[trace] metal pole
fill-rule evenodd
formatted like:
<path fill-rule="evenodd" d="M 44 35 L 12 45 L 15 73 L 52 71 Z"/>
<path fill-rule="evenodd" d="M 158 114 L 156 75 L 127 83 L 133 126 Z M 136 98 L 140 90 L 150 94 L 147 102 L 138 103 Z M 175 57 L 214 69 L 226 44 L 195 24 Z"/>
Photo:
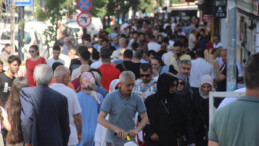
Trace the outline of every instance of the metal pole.
<path fill-rule="evenodd" d="M 11 43 L 10 41 L 11 47 L 11 54 L 14 55 L 15 53 L 15 7 L 14 0 L 11 0 L 11 18 L 10 16 L 11 22 L 10 30 L 11 34 Z"/>
<path fill-rule="evenodd" d="M 22 50 L 24 46 L 24 21 L 23 23 L 24 17 L 24 7 L 22 6 L 19 7 L 19 12 L 18 19 L 19 23 L 20 23 L 18 31 L 18 51 L 20 59 L 23 60 L 23 57 Z"/>
<path fill-rule="evenodd" d="M 227 47 L 228 51 L 227 56 L 227 91 L 230 92 L 235 90 L 236 88 L 237 77 L 236 68 L 236 9 L 237 1 L 235 0 L 228 0 L 228 21 L 228 40 Z"/>

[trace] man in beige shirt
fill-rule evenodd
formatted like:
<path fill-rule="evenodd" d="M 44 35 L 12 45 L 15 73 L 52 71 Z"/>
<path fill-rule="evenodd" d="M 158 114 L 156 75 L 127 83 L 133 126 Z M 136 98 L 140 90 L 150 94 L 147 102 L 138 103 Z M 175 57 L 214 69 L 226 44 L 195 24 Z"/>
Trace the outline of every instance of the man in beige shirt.
<path fill-rule="evenodd" d="M 181 59 L 182 60 L 191 60 L 191 59 L 190 55 L 185 54 L 181 52 L 181 49 L 184 47 L 182 43 L 180 42 L 176 42 L 174 43 L 173 52 L 173 56 L 171 57 L 169 65 L 173 65 L 174 68 L 176 68 L 174 69 L 178 71 Z"/>

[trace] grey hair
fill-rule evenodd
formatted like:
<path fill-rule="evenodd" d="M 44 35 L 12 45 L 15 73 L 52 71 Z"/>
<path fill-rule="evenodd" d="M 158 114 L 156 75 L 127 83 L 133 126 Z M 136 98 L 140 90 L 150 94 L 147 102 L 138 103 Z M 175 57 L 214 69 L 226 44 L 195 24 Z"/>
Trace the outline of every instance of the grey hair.
<path fill-rule="evenodd" d="M 131 71 L 124 71 L 120 74 L 119 78 L 119 82 L 125 82 L 130 80 L 130 81 L 134 80 L 135 82 L 135 76 L 133 72 Z"/>
<path fill-rule="evenodd" d="M 52 69 L 46 64 L 40 64 L 36 66 L 33 73 L 35 80 L 38 86 L 39 85 L 48 85 L 50 83 L 53 73 Z"/>
<path fill-rule="evenodd" d="M 126 39 L 125 38 L 121 38 L 120 37 L 119 42 L 124 41 L 126 42 Z"/>
<path fill-rule="evenodd" d="M 180 63 L 179 67 L 180 66 L 182 66 L 182 64 L 189 65 L 191 65 L 191 61 L 189 60 L 181 60 Z"/>
<path fill-rule="evenodd" d="M 63 77 L 61 76 L 68 75 L 69 77 L 70 71 L 67 67 L 63 66 L 59 66 L 55 69 L 54 74 L 54 78 L 59 77 Z"/>

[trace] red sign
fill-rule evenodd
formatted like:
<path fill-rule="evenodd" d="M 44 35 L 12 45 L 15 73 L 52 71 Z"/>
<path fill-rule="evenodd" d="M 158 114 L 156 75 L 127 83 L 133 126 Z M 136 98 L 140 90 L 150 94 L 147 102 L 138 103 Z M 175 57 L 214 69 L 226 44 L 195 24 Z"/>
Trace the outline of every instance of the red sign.
<path fill-rule="evenodd" d="M 92 18 L 90 14 L 88 13 L 80 13 L 77 17 L 77 21 L 78 25 L 84 28 L 89 26 L 92 22 Z"/>
<path fill-rule="evenodd" d="M 210 22 L 214 21 L 214 16 L 213 15 L 203 14 L 202 17 L 202 21 L 205 22 Z"/>

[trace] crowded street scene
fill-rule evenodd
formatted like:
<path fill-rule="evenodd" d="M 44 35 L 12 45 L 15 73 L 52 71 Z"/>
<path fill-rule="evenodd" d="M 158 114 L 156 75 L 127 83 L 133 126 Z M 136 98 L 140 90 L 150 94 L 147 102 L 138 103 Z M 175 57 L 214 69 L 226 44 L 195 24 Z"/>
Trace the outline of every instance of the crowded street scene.
<path fill-rule="evenodd" d="M 3 0 L 1 9 L 0 38 L 0 146 L 259 146 L 259 52 L 259 7 L 259 3 L 252 0 L 148 0 L 143 2 L 139 0 L 98 1 L 92 0 L 63 0 L 59 1 L 35 0 Z"/>

